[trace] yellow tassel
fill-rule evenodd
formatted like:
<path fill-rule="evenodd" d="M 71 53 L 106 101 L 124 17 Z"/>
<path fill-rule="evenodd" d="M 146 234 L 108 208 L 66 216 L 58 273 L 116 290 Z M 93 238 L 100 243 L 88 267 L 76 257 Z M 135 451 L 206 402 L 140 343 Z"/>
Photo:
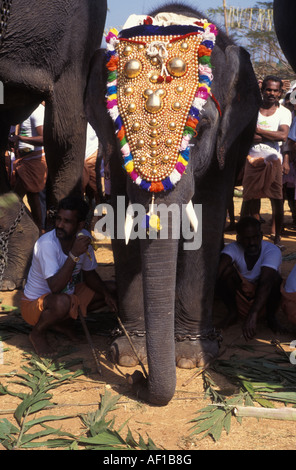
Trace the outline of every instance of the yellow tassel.
<path fill-rule="evenodd" d="M 118 36 L 118 30 L 117 29 L 113 27 L 114 28 L 112 28 L 108 31 L 111 32 L 115 35 Z"/>
<path fill-rule="evenodd" d="M 133 171 L 134 167 L 134 165 L 132 161 L 128 162 L 125 166 L 126 171 L 129 173 L 131 173 Z"/>
<path fill-rule="evenodd" d="M 152 214 L 149 219 L 149 227 L 154 230 L 156 231 L 160 231 L 162 227 L 161 228 L 160 219 L 156 214 Z"/>
<path fill-rule="evenodd" d="M 153 192 L 152 197 L 152 199 L 149 212 L 147 214 L 149 222 L 148 221 L 149 228 L 147 231 L 148 235 L 149 233 L 149 229 L 153 230 L 158 232 L 159 231 L 163 228 L 162 227 L 160 223 L 160 219 L 156 213 L 154 213 L 155 194 Z"/>

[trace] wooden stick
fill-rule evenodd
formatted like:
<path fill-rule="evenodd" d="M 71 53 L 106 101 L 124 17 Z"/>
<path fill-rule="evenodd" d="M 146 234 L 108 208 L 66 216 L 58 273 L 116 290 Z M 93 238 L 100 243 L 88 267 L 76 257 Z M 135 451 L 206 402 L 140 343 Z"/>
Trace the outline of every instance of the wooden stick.
<path fill-rule="evenodd" d="M 290 358 L 290 354 L 287 353 L 282 346 L 279 340 L 275 339 L 273 339 L 272 341 L 271 339 L 271 344 L 275 345 L 288 359 Z"/>
<path fill-rule="evenodd" d="M 118 315 L 117 318 L 117 319 L 123 331 L 126 336 L 133 351 L 138 360 L 143 372 L 145 378 L 148 378 L 148 375 L 144 365 L 140 359 L 136 350 L 134 346 L 128 333 L 120 319 Z"/>
<path fill-rule="evenodd" d="M 207 368 L 201 368 L 195 372 L 191 377 L 192 378 L 190 378 L 182 384 L 182 386 L 186 386 L 187 385 L 195 378 L 202 374 L 206 369 Z"/>
<path fill-rule="evenodd" d="M 254 417 L 258 419 L 260 418 L 265 419 L 288 420 L 292 421 L 296 420 L 296 409 L 290 408 L 284 407 L 286 408 L 262 408 L 252 407 L 236 406 L 233 410 L 234 415 L 237 417 Z"/>
<path fill-rule="evenodd" d="M 100 376 L 101 374 L 102 376 L 102 372 L 99 360 L 97 356 L 96 351 L 94 346 L 89 332 L 87 327 L 86 322 L 81 311 L 80 307 L 78 307 L 78 311 L 80 320 L 82 324 L 86 337 L 88 342 L 94 359 L 96 364 L 97 370 Z"/>

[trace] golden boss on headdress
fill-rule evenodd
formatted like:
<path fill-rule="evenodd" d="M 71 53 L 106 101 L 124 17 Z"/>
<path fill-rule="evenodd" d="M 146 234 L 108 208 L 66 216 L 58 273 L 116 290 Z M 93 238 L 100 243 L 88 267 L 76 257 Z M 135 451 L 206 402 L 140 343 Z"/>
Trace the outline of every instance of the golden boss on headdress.
<path fill-rule="evenodd" d="M 108 47 L 107 57 L 108 79 L 107 107 L 115 123 L 123 157 L 124 167 L 134 182 L 147 191 L 156 192 L 172 189 L 181 177 L 188 163 L 189 157 L 189 142 L 194 133 L 199 120 L 199 115 L 209 95 L 212 76 L 210 57 L 217 31 L 215 27 L 206 21 L 187 18 L 185 24 L 175 22 L 180 19 L 178 14 L 169 20 L 161 14 L 154 18 L 137 18 L 136 24 L 123 30 L 118 36 L 112 29 L 107 37 Z"/>

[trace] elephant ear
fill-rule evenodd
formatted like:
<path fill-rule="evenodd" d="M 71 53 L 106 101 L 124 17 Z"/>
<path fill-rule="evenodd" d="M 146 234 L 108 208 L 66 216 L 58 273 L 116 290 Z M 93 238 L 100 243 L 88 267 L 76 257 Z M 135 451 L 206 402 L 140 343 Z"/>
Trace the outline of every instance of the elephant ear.
<path fill-rule="evenodd" d="M 117 146 L 114 131 L 114 126 L 106 107 L 106 93 L 107 73 L 105 59 L 105 49 L 98 49 L 94 54 L 91 61 L 88 77 L 88 79 L 84 101 L 84 105 L 87 119 L 96 132 L 101 145 L 103 146 L 104 157 L 105 163 L 109 161 L 113 152 L 116 152 Z"/>
<path fill-rule="evenodd" d="M 293 69 L 296 73 L 296 56 L 295 51 L 296 41 L 295 26 L 294 26 L 296 11 L 296 5 L 295 1 L 287 0 L 274 0 L 273 10 L 274 24 L 275 30 L 279 43 L 286 58 Z"/>
<path fill-rule="evenodd" d="M 225 49 L 224 66 L 220 67 L 220 72 L 219 83 L 223 85 L 217 91 L 218 102 L 222 103 L 222 119 L 217 140 L 217 156 L 220 169 L 224 168 L 226 155 L 230 148 L 237 138 L 246 128 L 251 126 L 251 130 L 254 134 L 257 116 L 261 100 L 260 90 L 252 67 L 249 54 L 244 48 L 232 45 Z M 248 153 L 248 147 L 244 151 Z"/>

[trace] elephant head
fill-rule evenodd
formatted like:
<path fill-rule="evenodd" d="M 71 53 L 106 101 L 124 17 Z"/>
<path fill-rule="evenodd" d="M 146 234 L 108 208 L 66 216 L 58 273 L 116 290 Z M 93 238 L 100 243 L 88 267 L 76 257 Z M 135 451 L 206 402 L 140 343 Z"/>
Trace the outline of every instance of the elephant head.
<path fill-rule="evenodd" d="M 107 101 L 108 115 L 103 116 L 103 94 L 98 98 L 93 108 L 92 121 L 103 141 L 111 169 L 112 202 L 114 209 L 118 208 L 118 196 L 126 196 L 127 220 L 135 218 L 134 207 L 139 212 L 145 207 L 147 221 L 161 205 L 168 209 L 167 232 L 162 236 L 163 225 L 161 217 L 156 232 L 149 225 L 149 236 L 134 237 L 128 242 L 123 233 L 121 213 L 117 214 L 113 248 L 115 261 L 121 319 L 145 358 L 143 340 L 139 339 L 140 334 L 146 335 L 147 355 L 149 374 L 144 383 L 139 385 L 139 396 L 152 403 L 164 405 L 174 396 L 177 367 L 193 367 L 206 363 L 218 353 L 217 337 L 212 325 L 212 312 L 215 281 L 227 206 L 232 193 L 236 174 L 242 165 L 252 141 L 260 99 L 259 89 L 247 52 L 230 41 L 198 12 L 183 5 L 171 4 L 152 12 L 147 16 L 130 20 L 119 35 L 111 31 L 108 37 L 109 43 L 106 59 L 108 72 Z M 191 214 L 191 241 L 195 241 L 195 229 L 202 235 L 202 243 L 184 246 L 184 228 L 188 222 L 186 214 Z M 126 352 L 119 339 L 114 342 L 113 352 L 122 365 Z M 117 141 L 108 138 L 111 128 L 110 115 L 115 126 Z M 202 206 L 202 220 L 197 221 L 196 212 L 191 209 Z M 98 70 L 103 60 L 100 54 L 97 63 Z M 180 236 L 173 235 L 177 225 Z"/>
<path fill-rule="evenodd" d="M 296 56 L 295 51 L 296 37 L 294 24 L 294 20 L 296 13 L 296 4 L 291 0 L 274 0 L 274 24 L 276 33 L 281 47 L 289 63 L 296 73 Z"/>

